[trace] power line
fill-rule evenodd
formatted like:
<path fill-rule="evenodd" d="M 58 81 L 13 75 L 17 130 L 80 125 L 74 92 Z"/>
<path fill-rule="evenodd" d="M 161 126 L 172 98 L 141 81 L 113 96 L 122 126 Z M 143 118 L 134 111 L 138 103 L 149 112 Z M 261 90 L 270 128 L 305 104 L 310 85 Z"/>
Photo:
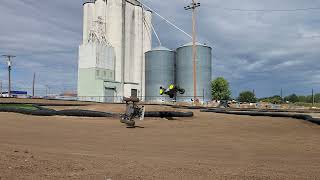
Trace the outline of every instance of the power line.
<path fill-rule="evenodd" d="M 69 50 L 53 51 L 45 51 L 31 52 L 27 54 L 16 54 L 20 57 L 36 56 L 49 55 L 59 55 L 68 54 L 72 54 L 77 52 L 77 50 L 72 48 L 68 48 L 70 49 L 74 49 L 73 50 Z"/>
<path fill-rule="evenodd" d="M 290 12 L 307 11 L 313 11 L 320 10 L 320 7 L 312 8 L 305 8 L 289 9 L 243 9 L 235 8 L 219 7 L 213 7 L 214 9 L 218 9 L 230 11 L 235 11 L 252 12 Z"/>
<path fill-rule="evenodd" d="M 150 31 L 152 29 L 152 30 L 156 37 L 158 41 L 159 46 L 162 46 L 162 44 L 157 32 L 156 31 L 152 23 L 150 24 L 151 28 L 150 30 L 150 28 L 145 18 L 143 18 L 144 22 Z"/>
<path fill-rule="evenodd" d="M 184 34 L 190 38 L 192 38 L 192 36 L 187 33 L 183 30 L 170 21 L 165 18 L 151 8 L 145 4 L 141 2 L 140 2 L 141 4 L 151 11 L 162 19 L 169 24 L 180 31 Z"/>
<path fill-rule="evenodd" d="M 148 33 L 149 32 L 151 32 L 151 30 L 145 18 L 143 18 L 143 24 L 145 25 L 145 29 L 146 28 L 148 32 L 147 32 L 147 34 L 149 37 L 150 40 L 152 35 L 150 34 L 152 33 Z"/>

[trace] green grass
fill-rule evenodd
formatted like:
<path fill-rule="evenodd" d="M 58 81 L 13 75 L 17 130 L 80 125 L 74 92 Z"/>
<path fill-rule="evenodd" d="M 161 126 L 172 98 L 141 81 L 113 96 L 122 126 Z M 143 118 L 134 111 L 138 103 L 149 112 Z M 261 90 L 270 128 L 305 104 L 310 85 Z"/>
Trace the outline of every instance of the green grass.
<path fill-rule="evenodd" d="M 29 104 L 0 104 L 0 108 L 12 108 L 25 109 L 32 110 L 36 110 L 39 109 Z"/>
<path fill-rule="evenodd" d="M 297 106 L 310 107 L 310 108 L 313 107 L 320 108 L 320 103 L 314 103 L 316 104 L 309 103 L 305 103 L 297 102 L 299 103 L 295 103 L 293 104 Z"/>

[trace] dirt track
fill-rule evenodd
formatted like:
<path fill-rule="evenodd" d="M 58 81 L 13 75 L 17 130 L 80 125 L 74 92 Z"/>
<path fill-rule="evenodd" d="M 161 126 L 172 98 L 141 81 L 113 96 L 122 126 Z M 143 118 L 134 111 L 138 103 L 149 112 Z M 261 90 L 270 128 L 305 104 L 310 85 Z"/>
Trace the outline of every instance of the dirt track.
<path fill-rule="evenodd" d="M 320 179 L 320 126 L 306 122 L 293 119 L 260 117 L 238 116 L 209 113 L 202 113 L 195 111 L 195 117 L 172 121 L 156 119 L 148 119 L 138 124 L 145 128 L 128 129 L 116 119 L 93 118 L 53 117 L 37 117 L 6 113 L 0 113 L 0 179 L 140 179 L 257 179 Z M 80 108 L 95 110 L 108 110 L 118 112 L 122 111 L 123 105 L 93 105 Z M 148 110 L 161 109 L 164 107 L 148 106 Z"/>

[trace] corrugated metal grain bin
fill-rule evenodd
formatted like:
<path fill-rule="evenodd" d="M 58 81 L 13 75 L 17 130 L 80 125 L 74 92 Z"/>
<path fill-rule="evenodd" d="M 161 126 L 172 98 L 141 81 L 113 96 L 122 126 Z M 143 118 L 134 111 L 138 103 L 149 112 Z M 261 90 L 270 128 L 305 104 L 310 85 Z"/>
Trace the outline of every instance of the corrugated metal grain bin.
<path fill-rule="evenodd" d="M 154 48 L 154 49 L 145 53 L 146 59 L 145 64 L 146 76 L 146 99 L 144 99 L 148 102 L 161 102 L 170 101 L 170 99 L 166 96 L 160 96 L 159 91 L 161 86 L 167 88 L 169 85 L 174 83 L 175 71 L 174 64 L 175 66 L 175 51 L 170 50 L 164 47 L 157 47 L 159 48 Z"/>
<path fill-rule="evenodd" d="M 182 95 L 178 94 L 177 102 L 191 102 L 191 99 L 193 99 L 194 93 L 193 69 L 192 43 L 190 43 L 185 45 L 178 48 L 176 52 L 177 52 L 176 63 L 176 84 L 185 89 L 186 93 Z M 197 52 L 196 62 L 197 68 L 196 67 L 197 75 L 197 98 L 201 101 L 207 102 L 212 100 L 211 90 L 212 70 L 212 48 L 208 46 L 203 44 L 198 43 L 196 44 Z"/>

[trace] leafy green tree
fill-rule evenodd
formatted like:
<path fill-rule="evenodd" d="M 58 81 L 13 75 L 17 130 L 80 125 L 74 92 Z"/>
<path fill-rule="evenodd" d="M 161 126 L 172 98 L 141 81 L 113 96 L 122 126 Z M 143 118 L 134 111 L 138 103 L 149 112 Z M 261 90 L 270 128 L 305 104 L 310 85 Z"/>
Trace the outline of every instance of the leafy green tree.
<path fill-rule="evenodd" d="M 264 102 L 275 104 L 281 104 L 283 102 L 281 96 L 277 95 L 275 95 L 275 96 L 263 98 L 261 99 L 259 99 L 259 101 Z"/>
<path fill-rule="evenodd" d="M 238 101 L 242 102 L 246 102 L 253 103 L 257 102 L 257 98 L 256 98 L 254 93 L 250 91 L 244 91 L 240 93 L 238 99 Z"/>
<path fill-rule="evenodd" d="M 269 103 L 270 102 L 270 98 L 269 97 L 266 97 L 258 99 L 258 101 L 263 102 Z"/>
<path fill-rule="evenodd" d="M 307 102 L 307 97 L 305 96 L 298 96 L 298 102 Z"/>
<path fill-rule="evenodd" d="M 290 103 L 294 103 L 299 102 L 299 98 L 296 94 L 292 94 L 290 95 L 286 97 L 285 96 L 285 101 L 289 101 Z"/>
<path fill-rule="evenodd" d="M 281 104 L 283 101 L 282 97 L 278 95 L 276 95 L 270 98 L 270 103 L 277 104 Z"/>
<path fill-rule="evenodd" d="M 214 100 L 229 100 L 231 95 L 231 91 L 230 89 L 229 82 L 222 77 L 219 77 L 212 81 L 211 85 L 212 91 L 212 95 Z"/>
<path fill-rule="evenodd" d="M 312 103 L 313 101 L 313 99 L 312 95 L 309 95 L 305 96 L 301 95 L 299 96 L 295 94 L 291 94 L 291 95 L 285 97 L 284 99 L 285 101 L 289 101 L 291 103 Z M 280 96 L 276 95 L 277 96 L 267 97 L 259 99 L 259 101 L 264 102 L 272 103 L 277 104 L 283 103 L 283 102 Z M 320 103 L 320 93 L 318 93 L 314 95 L 314 102 L 316 103 Z"/>
<path fill-rule="evenodd" d="M 306 99 L 305 102 L 308 103 L 312 103 L 313 99 L 312 101 L 312 95 L 308 95 L 307 97 L 306 95 Z"/>
<path fill-rule="evenodd" d="M 318 93 L 317 94 L 316 93 L 314 97 L 315 99 L 315 103 L 320 103 L 320 94 Z"/>

